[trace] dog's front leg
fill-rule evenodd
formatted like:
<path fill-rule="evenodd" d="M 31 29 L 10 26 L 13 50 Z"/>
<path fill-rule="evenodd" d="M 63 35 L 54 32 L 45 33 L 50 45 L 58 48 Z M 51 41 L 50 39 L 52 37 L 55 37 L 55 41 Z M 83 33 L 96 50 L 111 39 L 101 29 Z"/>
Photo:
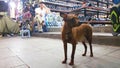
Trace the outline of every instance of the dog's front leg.
<path fill-rule="evenodd" d="M 76 44 L 72 44 L 72 51 L 71 60 L 69 64 L 70 65 L 74 65 L 74 57 L 76 48 Z"/>
<path fill-rule="evenodd" d="M 63 59 L 62 63 L 65 64 L 67 60 L 67 42 L 64 42 L 64 46 L 63 44 L 64 50 L 64 61 Z"/>

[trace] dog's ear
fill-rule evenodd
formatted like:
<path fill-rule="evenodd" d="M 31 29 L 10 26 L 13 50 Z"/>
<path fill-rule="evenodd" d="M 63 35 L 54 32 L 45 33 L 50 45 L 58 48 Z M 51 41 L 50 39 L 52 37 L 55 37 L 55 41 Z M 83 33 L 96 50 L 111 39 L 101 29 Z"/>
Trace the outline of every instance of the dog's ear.
<path fill-rule="evenodd" d="M 71 22 L 76 22 L 76 20 L 77 19 L 73 18 L 72 17 Z"/>
<path fill-rule="evenodd" d="M 60 12 L 60 16 L 65 19 L 66 17 L 67 19 L 67 14 L 62 12 Z"/>
<path fill-rule="evenodd" d="M 74 25 L 78 25 L 80 21 L 78 17 L 73 17 L 71 20 L 71 22 L 75 23 L 74 24 Z"/>

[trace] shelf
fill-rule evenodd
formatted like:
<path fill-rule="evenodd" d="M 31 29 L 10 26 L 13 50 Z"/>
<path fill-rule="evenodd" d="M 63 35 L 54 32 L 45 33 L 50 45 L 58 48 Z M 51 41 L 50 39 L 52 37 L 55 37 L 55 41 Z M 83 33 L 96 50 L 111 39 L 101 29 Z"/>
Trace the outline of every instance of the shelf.
<path fill-rule="evenodd" d="M 107 2 L 107 0 L 105 0 L 105 2 L 98 0 L 89 0 L 91 1 L 100 3 L 104 4 L 108 4 L 110 1 Z"/>
<path fill-rule="evenodd" d="M 112 24 L 111 21 L 79 21 L 82 22 L 86 22 L 92 24 Z"/>
<path fill-rule="evenodd" d="M 79 4 L 81 4 L 81 1 L 64 1 L 67 2 Z"/>
<path fill-rule="evenodd" d="M 42 3 L 46 4 L 59 6 L 72 8 L 74 6 L 70 5 L 67 5 L 63 3 L 56 2 L 52 2 L 46 1 Z"/>
<path fill-rule="evenodd" d="M 58 1 L 54 1 L 50 2 L 48 1 L 42 2 L 45 4 L 50 8 L 52 12 L 58 12 L 71 13 L 77 13 L 87 15 L 92 13 L 93 15 L 96 14 L 98 18 L 100 16 L 98 15 L 105 14 L 103 15 L 108 15 L 110 11 L 109 7 L 108 9 L 107 6 L 109 4 L 111 3 L 106 1 L 107 2 L 103 2 L 98 0 L 88 0 L 93 2 L 90 3 L 93 3 L 94 1 L 94 5 L 90 7 L 86 7 L 82 8 L 79 6 L 82 4 L 82 1 L 63 1 L 65 0 L 61 1 L 57 0 Z M 106 4 L 102 6 L 106 7 L 106 9 L 102 7 L 99 7 L 100 4 Z M 100 3 L 99 4 L 99 5 L 96 4 Z M 78 5 L 79 3 L 80 5 Z"/>

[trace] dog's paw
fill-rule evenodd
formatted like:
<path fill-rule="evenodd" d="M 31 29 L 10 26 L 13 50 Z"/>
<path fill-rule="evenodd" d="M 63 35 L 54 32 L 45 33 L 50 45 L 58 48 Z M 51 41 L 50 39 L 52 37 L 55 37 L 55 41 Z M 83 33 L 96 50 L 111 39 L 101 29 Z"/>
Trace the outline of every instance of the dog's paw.
<path fill-rule="evenodd" d="M 93 55 L 90 55 L 90 57 L 93 57 Z"/>
<path fill-rule="evenodd" d="M 66 60 L 65 60 L 61 62 L 63 63 L 61 64 L 66 64 Z"/>
<path fill-rule="evenodd" d="M 70 66 L 74 65 L 74 62 L 70 62 L 69 65 L 72 65 Z"/>
<path fill-rule="evenodd" d="M 82 54 L 82 56 L 86 56 L 86 54 Z"/>

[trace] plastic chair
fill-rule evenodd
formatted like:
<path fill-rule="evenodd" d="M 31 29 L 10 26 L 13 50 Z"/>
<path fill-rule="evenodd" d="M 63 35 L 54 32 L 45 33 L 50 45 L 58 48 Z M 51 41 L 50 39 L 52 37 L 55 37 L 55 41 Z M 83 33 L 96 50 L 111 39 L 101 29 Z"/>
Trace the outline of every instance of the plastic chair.
<path fill-rule="evenodd" d="M 28 37 L 31 37 L 30 32 L 31 31 L 27 29 L 23 30 L 24 29 L 20 30 L 20 34 L 22 38 L 26 37 L 30 38 Z M 25 34 L 26 34 L 26 35 L 25 36 Z"/>

